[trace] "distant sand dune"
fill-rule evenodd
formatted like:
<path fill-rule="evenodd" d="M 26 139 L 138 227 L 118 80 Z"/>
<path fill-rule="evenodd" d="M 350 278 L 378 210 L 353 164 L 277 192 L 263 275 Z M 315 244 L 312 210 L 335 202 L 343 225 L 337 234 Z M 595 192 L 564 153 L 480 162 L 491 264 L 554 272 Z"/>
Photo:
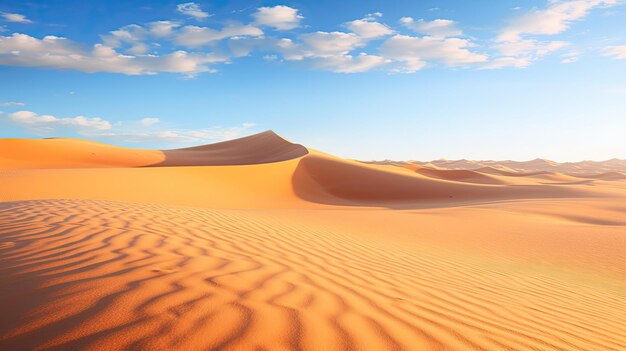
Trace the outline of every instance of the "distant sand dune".
<path fill-rule="evenodd" d="M 461 181 L 473 183 L 488 184 L 505 184 L 505 182 L 495 177 L 478 172 L 470 170 L 439 170 L 424 168 L 415 171 L 418 173 L 424 175 L 447 180 L 456 181 Z"/>
<path fill-rule="evenodd" d="M 433 169 L 464 170 L 474 170 L 483 173 L 496 174 L 508 176 L 527 176 L 533 173 L 539 174 L 543 172 L 552 173 L 557 172 L 572 175 L 580 174 L 595 175 L 599 175 L 605 173 L 622 172 L 626 172 L 626 160 L 614 159 L 603 161 L 592 161 L 570 162 L 559 163 L 554 161 L 537 158 L 529 161 L 513 161 L 509 160 L 501 161 L 486 160 L 488 161 L 458 160 L 436 160 L 428 162 L 412 161 L 371 161 L 367 163 L 394 165 L 404 167 L 421 166 Z"/>

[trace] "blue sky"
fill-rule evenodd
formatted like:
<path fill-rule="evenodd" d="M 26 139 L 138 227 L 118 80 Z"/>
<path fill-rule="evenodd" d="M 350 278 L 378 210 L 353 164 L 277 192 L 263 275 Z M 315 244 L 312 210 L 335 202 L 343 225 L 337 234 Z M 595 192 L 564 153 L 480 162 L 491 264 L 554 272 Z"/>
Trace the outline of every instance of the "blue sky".
<path fill-rule="evenodd" d="M 626 1 L 617 0 L 509 1 L 222 1 L 63 1 L 0 2 L 0 137 L 81 137 L 130 147 L 173 148 L 213 142 L 271 129 L 291 140 L 344 157 L 364 159 L 530 159 L 538 157 L 566 161 L 626 158 Z"/>

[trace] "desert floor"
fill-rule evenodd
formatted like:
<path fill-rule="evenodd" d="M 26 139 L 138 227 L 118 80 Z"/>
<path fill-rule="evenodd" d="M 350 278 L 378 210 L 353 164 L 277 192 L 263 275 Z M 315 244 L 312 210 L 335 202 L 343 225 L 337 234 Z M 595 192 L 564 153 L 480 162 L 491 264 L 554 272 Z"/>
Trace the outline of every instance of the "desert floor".
<path fill-rule="evenodd" d="M 579 174 L 548 172 L 511 173 L 510 169 L 456 170 L 421 165 L 367 164 L 337 158 L 287 141 L 268 131 L 251 137 L 195 148 L 164 151 L 126 149 L 73 139 L 24 140 L 0 139 L 0 350 L 512 350 L 626 350 L 626 176 L 619 171 Z"/>

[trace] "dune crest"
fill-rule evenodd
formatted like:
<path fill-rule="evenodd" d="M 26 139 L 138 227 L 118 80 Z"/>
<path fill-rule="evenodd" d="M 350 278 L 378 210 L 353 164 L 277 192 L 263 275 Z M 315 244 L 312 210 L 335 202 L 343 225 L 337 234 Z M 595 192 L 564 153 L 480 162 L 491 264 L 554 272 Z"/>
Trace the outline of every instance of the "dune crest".
<path fill-rule="evenodd" d="M 294 144 L 284 139 L 272 131 L 266 131 L 253 135 L 233 140 L 195 147 L 169 150 L 163 150 L 165 161 L 151 166 L 203 166 L 226 165 L 238 165 L 268 163 L 284 161 L 304 156 L 309 152 L 305 147 L 299 144 Z"/>
<path fill-rule="evenodd" d="M 0 195 L 0 201 L 66 198 L 145 202 L 218 208 L 309 208 L 321 206 L 385 206 L 409 208 L 440 207 L 487 202 L 539 198 L 569 198 L 607 195 L 605 189 L 586 186 L 597 180 L 576 178 L 545 172 L 509 175 L 465 170 L 433 169 L 414 164 L 370 165 L 361 162 L 346 160 L 289 142 L 271 131 L 267 131 L 239 139 L 196 147 L 163 151 L 126 149 L 103 144 L 71 139 L 33 140 L 12 139 L 4 142 L 24 149 L 4 149 L 1 164 L 6 170 L 0 177 L 6 188 Z"/>

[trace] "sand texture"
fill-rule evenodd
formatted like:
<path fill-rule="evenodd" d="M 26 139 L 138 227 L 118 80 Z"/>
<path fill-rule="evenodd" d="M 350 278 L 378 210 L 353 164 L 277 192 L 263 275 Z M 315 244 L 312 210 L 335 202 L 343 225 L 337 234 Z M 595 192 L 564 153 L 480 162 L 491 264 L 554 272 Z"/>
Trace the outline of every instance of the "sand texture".
<path fill-rule="evenodd" d="M 246 138 L 193 148 L 160 151 L 129 149 L 75 139 L 0 139 L 0 350 L 624 350 L 626 345 L 626 181 L 620 159 L 574 166 L 539 160 L 523 167 L 508 160 L 500 164 L 470 161 L 452 163 L 380 162 L 372 164 L 338 158 L 288 141 L 269 131 Z"/>

